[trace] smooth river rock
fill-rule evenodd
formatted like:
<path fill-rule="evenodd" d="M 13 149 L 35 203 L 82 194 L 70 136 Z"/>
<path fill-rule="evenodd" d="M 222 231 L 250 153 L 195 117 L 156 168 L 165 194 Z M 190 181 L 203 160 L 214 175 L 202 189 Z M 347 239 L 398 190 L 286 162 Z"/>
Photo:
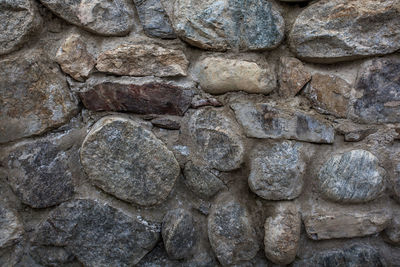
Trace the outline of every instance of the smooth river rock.
<path fill-rule="evenodd" d="M 16 212 L 3 205 L 0 205 L 0 248 L 3 248 L 11 246 L 17 242 L 21 240 L 24 233 L 24 229 L 21 221 L 19 217 Z"/>
<path fill-rule="evenodd" d="M 295 96 L 311 79 L 311 73 L 305 69 L 304 64 L 299 60 L 295 58 L 291 57 L 281 57 L 280 60 L 278 78 L 279 76 L 279 95 L 286 98 Z"/>
<path fill-rule="evenodd" d="M 172 24 L 178 36 L 190 44 L 203 49 L 222 51 L 231 49 L 250 50 L 256 50 L 271 49 L 277 47 L 283 39 L 284 35 L 284 20 L 279 12 L 269 1 L 261 0 L 251 0 L 247 1 L 231 0 L 207 0 L 203 1 L 197 0 L 178 0 L 174 2 L 171 16 Z"/>
<path fill-rule="evenodd" d="M 284 141 L 279 143 L 274 143 L 266 145 L 259 145 L 252 153 L 250 157 L 251 162 L 250 167 L 251 171 L 248 180 L 250 189 L 259 196 L 268 200 L 288 200 L 293 199 L 299 196 L 302 190 L 303 182 L 303 177 L 305 170 L 305 163 L 302 158 L 301 151 L 302 145 L 299 143 L 288 141 Z"/>
<path fill-rule="evenodd" d="M 180 172 L 179 165 L 171 151 L 169 151 L 162 141 L 155 137 L 153 133 L 146 129 L 137 122 L 122 117 L 114 116 L 109 116 L 101 119 L 94 125 L 86 137 L 81 148 L 81 161 L 84 168 L 90 179 L 96 186 L 118 198 L 126 201 L 140 205 L 147 206 L 158 204 L 165 200 L 172 189 Z"/>
<path fill-rule="evenodd" d="M 290 33 L 289 37 L 291 49 L 296 53 L 298 57 L 308 61 L 322 63 L 329 63 L 354 59 L 369 56 L 389 54 L 394 52 L 400 49 L 400 10 L 398 0 L 377 1 L 375 0 L 321 0 L 307 7 L 297 18 Z"/>
<path fill-rule="evenodd" d="M 128 34 L 132 30 L 134 23 L 134 13 L 132 3 L 126 0 L 115 0 L 111 1 L 95 0 L 40 0 L 40 2 L 51 10 L 55 14 L 70 23 L 96 34 L 107 36 L 123 36 Z"/>
<path fill-rule="evenodd" d="M 378 160 L 373 154 L 368 151 L 362 150 L 354 150 L 341 154 L 335 155 L 328 159 L 320 169 L 318 176 L 319 187 L 324 197 L 330 200 L 345 203 L 361 203 L 370 201 L 378 197 L 384 189 L 384 180 L 385 172 L 378 164 Z"/>

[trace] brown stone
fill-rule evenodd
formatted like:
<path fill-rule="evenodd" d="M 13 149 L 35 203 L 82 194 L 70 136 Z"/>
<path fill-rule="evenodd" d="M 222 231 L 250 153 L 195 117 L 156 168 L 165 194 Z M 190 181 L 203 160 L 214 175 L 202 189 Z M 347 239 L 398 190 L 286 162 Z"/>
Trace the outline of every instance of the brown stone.
<path fill-rule="evenodd" d="M 283 97 L 293 97 L 309 82 L 311 78 L 311 74 L 304 67 L 303 63 L 299 60 L 295 58 L 291 57 L 280 57 L 279 76 L 279 95 Z"/>

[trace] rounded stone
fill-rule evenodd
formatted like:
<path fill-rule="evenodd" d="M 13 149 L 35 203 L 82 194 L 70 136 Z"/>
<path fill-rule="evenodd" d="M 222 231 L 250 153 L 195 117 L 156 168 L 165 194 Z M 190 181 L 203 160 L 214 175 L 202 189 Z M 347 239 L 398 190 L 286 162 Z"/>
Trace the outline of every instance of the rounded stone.
<path fill-rule="evenodd" d="M 378 197 L 384 189 L 384 170 L 379 167 L 377 158 L 370 152 L 363 150 L 353 150 L 342 154 L 333 156 L 324 163 L 319 172 L 318 178 L 320 190 L 325 197 L 333 201 L 345 203 L 361 203 L 370 201 Z"/>
<path fill-rule="evenodd" d="M 116 116 L 109 116 L 103 118 L 96 123 L 86 137 L 81 148 L 81 161 L 84 168 L 90 179 L 96 186 L 120 199 L 140 205 L 146 206 L 158 204 L 166 199 L 173 187 L 180 172 L 180 167 L 173 154 L 154 134 L 136 122 L 132 120 Z"/>

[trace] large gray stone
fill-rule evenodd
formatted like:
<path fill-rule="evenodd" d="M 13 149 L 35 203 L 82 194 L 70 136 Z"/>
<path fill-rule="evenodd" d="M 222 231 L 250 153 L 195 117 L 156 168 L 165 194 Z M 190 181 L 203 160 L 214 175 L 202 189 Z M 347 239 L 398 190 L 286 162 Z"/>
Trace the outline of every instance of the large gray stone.
<path fill-rule="evenodd" d="M 0 248 L 3 248 L 11 246 L 17 242 L 21 240 L 24 233 L 24 229 L 19 217 L 14 211 L 2 205 L 0 207 Z"/>
<path fill-rule="evenodd" d="M 261 146 L 257 146 L 256 150 L 252 154 L 250 158 L 251 161 L 250 166 L 251 171 L 248 180 L 250 189 L 259 196 L 268 200 L 286 200 L 293 199 L 299 196 L 302 190 L 303 182 L 303 177 L 305 170 L 305 163 L 302 158 L 301 151 L 302 145 L 299 143 L 288 141 L 282 141 L 284 142 L 270 144 Z"/>
<path fill-rule="evenodd" d="M 370 201 L 378 197 L 384 189 L 384 171 L 378 164 L 378 159 L 370 152 L 363 150 L 353 150 L 339 155 L 335 155 L 328 159 L 321 168 L 318 175 L 319 187 L 323 195 L 330 200 L 345 203 L 361 203 Z"/>
<path fill-rule="evenodd" d="M 284 21 L 279 12 L 269 1 L 259 0 L 240 1 L 238 0 L 220 0 L 216 1 L 212 0 L 178 0 L 174 2 L 173 11 L 170 17 L 174 28 L 178 36 L 192 45 L 205 49 L 222 51 L 230 49 L 251 50 L 271 49 L 277 47 L 284 37 Z"/>
<path fill-rule="evenodd" d="M 80 199 L 64 203 L 51 212 L 46 220 L 40 224 L 33 238 L 33 246 L 31 252 L 36 259 L 47 258 L 47 248 L 52 251 L 56 248 L 65 250 L 61 255 L 71 253 L 79 262 L 85 266 L 131 266 L 138 263 L 156 244 L 159 240 L 160 232 L 159 226 L 146 221 L 133 218 L 126 213 L 107 204 L 102 204 L 94 200 L 86 199 Z M 64 257 L 67 261 L 69 257 Z"/>
<path fill-rule="evenodd" d="M 40 0 L 45 6 L 49 8 L 52 12 L 70 23 L 96 34 L 108 36 L 123 36 L 128 34 L 132 30 L 134 23 L 134 13 L 131 1 L 123 0 L 104 1 L 100 0 Z"/>
<path fill-rule="evenodd" d="M 81 148 L 81 161 L 86 172 L 91 180 L 96 186 L 120 199 L 140 205 L 146 206 L 158 204 L 166 199 L 173 187 L 180 172 L 179 165 L 171 151 L 151 132 L 136 122 L 122 117 L 114 116 L 109 116 L 101 119 L 94 125 L 86 137 Z"/>
<path fill-rule="evenodd" d="M 306 8 L 297 18 L 290 33 L 289 37 L 291 48 L 299 57 L 305 60 L 314 62 L 325 63 L 335 62 L 353 59 L 368 56 L 389 54 L 394 52 L 400 48 L 400 10 L 398 6 L 398 0 L 390 0 L 378 2 L 374 0 L 323 0 L 315 3 Z"/>

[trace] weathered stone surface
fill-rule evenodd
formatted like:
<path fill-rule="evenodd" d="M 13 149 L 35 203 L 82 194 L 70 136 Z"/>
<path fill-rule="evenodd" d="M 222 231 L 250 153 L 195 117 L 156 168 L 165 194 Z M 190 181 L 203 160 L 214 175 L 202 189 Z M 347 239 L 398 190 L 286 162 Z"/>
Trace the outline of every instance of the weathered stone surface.
<path fill-rule="evenodd" d="M 89 74 L 94 67 L 95 61 L 93 57 L 87 50 L 86 44 L 82 41 L 79 35 L 73 34 L 67 38 L 57 52 L 56 56 L 56 60 L 60 65 L 62 70 L 78 81 L 84 81 L 89 75 Z"/>
<path fill-rule="evenodd" d="M 187 258 L 191 255 L 194 248 L 197 240 L 193 217 L 189 212 L 183 209 L 174 209 L 176 210 L 171 210 L 164 216 L 162 226 L 162 236 L 165 248 L 170 258 L 175 259 L 182 259 Z"/>
<path fill-rule="evenodd" d="M 289 37 L 292 50 L 302 59 L 309 61 L 324 63 L 342 61 L 367 56 L 388 54 L 400 49 L 400 11 L 397 0 L 391 0 L 380 2 L 373 0 L 324 0 L 311 5 L 304 10 L 297 18 L 290 33 Z"/>
<path fill-rule="evenodd" d="M 158 242 L 160 230 L 158 226 L 146 221 L 132 218 L 124 212 L 106 204 L 102 204 L 96 201 L 88 199 L 80 199 L 62 204 L 50 213 L 49 217 L 44 222 L 40 224 L 36 232 L 33 240 L 33 244 L 38 247 L 49 248 L 53 247 L 62 248 L 72 253 L 80 263 L 86 266 L 130 266 L 139 262 L 141 258 L 147 254 Z M 30 252 L 37 258 L 47 257 L 48 255 L 34 254 L 39 251 L 35 249 Z"/>
<path fill-rule="evenodd" d="M 400 200 L 400 154 L 395 154 L 393 158 L 394 158 L 393 163 L 392 162 L 394 169 L 394 173 L 393 177 L 391 177 L 390 184 L 397 199 L 398 200 Z"/>
<path fill-rule="evenodd" d="M 268 200 L 286 200 L 293 199 L 299 196 L 302 190 L 303 182 L 303 177 L 305 170 L 305 163 L 302 158 L 301 151 L 302 145 L 299 143 L 288 141 L 282 141 L 284 142 L 259 146 L 253 151 L 250 157 L 251 162 L 250 167 L 251 171 L 248 180 L 250 189 L 259 196 Z"/>
<path fill-rule="evenodd" d="M 124 44 L 114 49 L 108 50 L 98 56 L 96 67 L 99 71 L 120 75 L 139 76 L 155 76 L 159 77 L 178 76 L 186 76 L 189 63 L 184 54 L 181 50 L 175 49 L 165 48 L 161 46 L 153 44 Z"/>
<path fill-rule="evenodd" d="M 0 248 L 4 248 L 13 245 L 21 239 L 24 232 L 23 226 L 18 216 L 14 211 L 9 209 L 2 205 L 0 207 Z"/>
<path fill-rule="evenodd" d="M 286 98 L 290 97 L 294 97 L 311 79 L 311 73 L 305 69 L 304 64 L 299 60 L 295 58 L 291 57 L 281 57 L 280 60 L 279 71 L 278 75 L 279 79 L 279 95 Z"/>
<path fill-rule="evenodd" d="M 333 156 L 324 163 L 320 170 L 318 175 L 319 187 L 324 197 L 334 201 L 345 203 L 360 203 L 370 201 L 374 199 L 380 195 L 384 189 L 384 170 L 379 167 L 377 158 L 370 152 L 363 150 L 353 150 L 342 154 Z"/>
<path fill-rule="evenodd" d="M 196 148 L 196 153 L 207 163 L 209 167 L 222 171 L 228 171 L 239 168 L 243 160 L 244 148 L 242 139 L 239 128 L 235 121 L 231 116 L 224 112 L 224 110 L 210 107 L 206 107 L 197 111 L 191 116 L 188 127 L 190 132 L 190 135 Z"/>
<path fill-rule="evenodd" d="M 140 20 L 143 26 L 144 31 L 147 35 L 161 38 L 172 39 L 176 38 L 176 34 L 175 34 L 168 17 L 166 14 L 164 9 L 160 0 L 134 0 L 139 17 Z"/>
<path fill-rule="evenodd" d="M 198 108 L 206 106 L 220 107 L 223 106 L 222 103 L 215 98 L 212 97 L 208 95 L 204 96 L 195 95 L 192 100 L 191 107 L 194 108 Z"/>
<path fill-rule="evenodd" d="M 236 59 L 227 59 L 219 57 L 206 57 L 197 63 L 195 67 L 195 75 L 202 89 L 206 92 L 213 94 L 221 94 L 232 91 L 244 91 L 250 93 L 262 93 L 267 94 L 276 88 L 276 75 L 274 69 L 267 64 L 263 67 L 254 62 Z"/>
<path fill-rule="evenodd" d="M 264 226 L 265 232 L 264 240 L 265 252 L 267 258 L 277 264 L 285 265 L 293 262 L 296 256 L 300 238 L 301 226 L 301 217 L 297 205 L 292 202 L 279 202 L 275 208 L 274 215 L 267 218 Z"/>
<path fill-rule="evenodd" d="M 35 7 L 34 1 L 30 0 L 0 0 L 0 19 L 3 23 L 0 24 L 0 55 L 6 54 L 16 50 L 26 42 L 29 38 L 39 27 L 41 23 L 41 18 Z"/>
<path fill-rule="evenodd" d="M 146 206 L 158 204 L 166 198 L 172 189 L 180 172 L 179 166 L 172 152 L 167 149 L 165 145 L 150 132 L 137 123 L 129 119 L 115 116 L 109 116 L 101 119 L 95 124 L 83 142 L 81 149 L 81 161 L 86 172 L 91 180 L 96 186 L 120 199 L 140 205 Z"/>
<path fill-rule="evenodd" d="M 277 139 L 284 138 L 319 143 L 333 143 L 334 139 L 334 130 L 327 122 L 312 115 L 299 111 L 275 107 L 274 105 L 266 103 L 259 103 L 255 104 L 250 102 L 242 103 L 238 102 L 231 105 L 235 112 L 238 122 L 243 126 L 246 136 L 257 138 L 270 138 Z"/>
<path fill-rule="evenodd" d="M 278 11 L 268 1 L 256 0 L 245 1 L 230 0 L 208 1 L 188 0 L 179 0 L 174 2 L 173 11 L 171 18 L 174 29 L 178 36 L 192 45 L 205 49 L 223 51 L 229 49 L 252 50 L 270 49 L 276 47 L 283 40 L 284 34 L 284 20 Z"/>
<path fill-rule="evenodd" d="M 52 62 L 42 53 L 36 50 L 26 51 L 25 56 L 17 55 L 0 60 L 0 143 L 6 142 L 33 135 L 41 134 L 47 130 L 61 125 L 68 121 L 78 111 L 77 102 L 69 90 L 64 77 L 58 69 L 57 65 Z"/>
<path fill-rule="evenodd" d="M 216 176 L 212 172 L 206 168 L 201 166 L 197 166 L 190 161 L 185 164 L 184 171 L 184 176 L 185 180 L 184 181 L 187 187 L 194 193 L 199 196 L 203 198 L 209 198 L 213 196 L 225 187 L 224 183 Z"/>
<path fill-rule="evenodd" d="M 33 258 L 35 262 L 39 263 L 45 266 L 61 266 L 70 264 L 75 261 L 75 256 L 69 251 L 63 247 L 43 246 L 32 246 L 31 249 L 31 253 L 30 253 Z"/>
<path fill-rule="evenodd" d="M 132 5 L 129 1 L 123 0 L 106 1 L 98 0 L 40 0 L 42 3 L 58 16 L 71 23 L 86 30 L 100 35 L 111 36 L 123 36 L 128 34 L 132 30 L 134 23 L 134 14 Z"/>
<path fill-rule="evenodd" d="M 390 59 L 380 58 L 382 59 L 375 59 L 367 62 L 361 67 L 355 88 L 361 95 L 354 104 L 354 112 L 357 118 L 366 123 L 376 122 L 391 123 L 399 123 L 400 121 L 400 58 Z"/>
<path fill-rule="evenodd" d="M 181 126 L 180 124 L 180 120 L 170 117 L 159 117 L 151 120 L 151 123 L 155 126 L 161 128 L 173 130 L 179 130 Z"/>
<path fill-rule="evenodd" d="M 241 204 L 230 198 L 230 195 L 222 195 L 215 203 L 208 218 L 208 235 L 210 243 L 220 263 L 224 266 L 238 264 L 245 261 L 251 260 L 256 254 L 259 248 L 255 232 L 252 225 L 251 219 L 246 209 Z"/>
<path fill-rule="evenodd" d="M 344 80 L 337 76 L 333 75 L 329 75 L 317 73 L 312 76 L 312 80 L 307 86 L 304 91 L 304 93 L 311 103 L 314 108 L 319 112 L 323 114 L 329 114 L 333 115 L 337 117 L 345 118 L 347 115 L 350 97 L 351 86 Z"/>
<path fill-rule="evenodd" d="M 400 209 L 399 211 L 398 209 L 394 211 L 392 219 L 389 225 L 385 230 L 384 233 L 385 241 L 389 242 L 391 244 L 396 245 L 400 245 Z"/>

